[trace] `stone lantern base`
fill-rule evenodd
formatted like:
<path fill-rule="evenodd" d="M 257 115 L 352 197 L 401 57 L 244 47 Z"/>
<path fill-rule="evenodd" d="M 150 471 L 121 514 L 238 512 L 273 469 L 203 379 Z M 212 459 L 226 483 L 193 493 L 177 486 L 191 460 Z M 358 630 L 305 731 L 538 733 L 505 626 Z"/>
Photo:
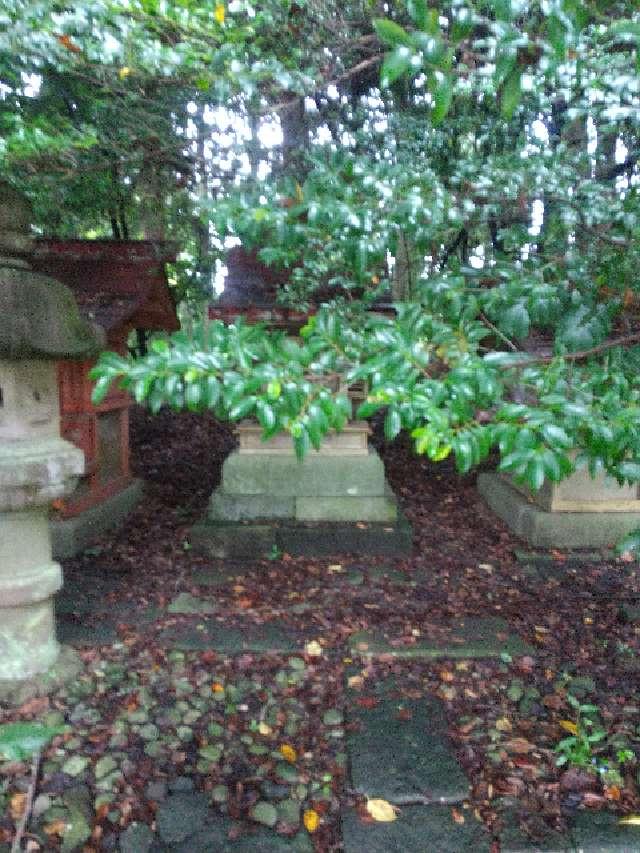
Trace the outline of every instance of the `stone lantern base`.
<path fill-rule="evenodd" d="M 612 547 L 625 536 L 640 527 L 640 507 L 635 488 L 620 487 L 609 478 L 600 477 L 593 480 L 582 470 L 558 484 L 546 484 L 539 493 L 533 494 L 498 473 L 481 473 L 478 478 L 478 490 L 489 506 L 510 528 L 514 533 L 535 547 L 545 548 L 578 549 Z"/>
<path fill-rule="evenodd" d="M 14 680 L 10 679 L 0 679 L 0 706 L 19 706 L 33 698 L 50 694 L 64 685 L 75 680 L 84 667 L 82 660 L 76 651 L 67 646 L 58 646 L 59 652 L 53 664 L 45 671 L 34 675 L 30 678 Z"/>

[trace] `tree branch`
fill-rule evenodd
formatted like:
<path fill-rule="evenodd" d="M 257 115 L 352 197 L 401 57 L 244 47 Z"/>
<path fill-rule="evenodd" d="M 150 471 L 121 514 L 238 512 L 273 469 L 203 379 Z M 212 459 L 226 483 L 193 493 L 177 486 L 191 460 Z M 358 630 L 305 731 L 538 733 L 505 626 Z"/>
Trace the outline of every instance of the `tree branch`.
<path fill-rule="evenodd" d="M 630 344 L 640 342 L 640 331 L 628 335 L 615 338 L 606 341 L 599 345 L 583 350 L 561 355 L 549 354 L 534 356 L 513 362 L 508 365 L 510 367 L 527 367 L 533 364 L 540 363 L 550 363 L 556 359 L 561 358 L 568 361 L 575 361 L 599 354 L 613 348 Z"/>

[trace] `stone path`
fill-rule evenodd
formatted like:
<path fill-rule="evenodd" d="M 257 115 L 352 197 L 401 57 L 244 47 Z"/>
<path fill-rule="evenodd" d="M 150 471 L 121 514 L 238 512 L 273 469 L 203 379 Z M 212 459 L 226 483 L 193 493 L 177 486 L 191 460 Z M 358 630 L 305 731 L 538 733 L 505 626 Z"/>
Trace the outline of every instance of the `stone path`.
<path fill-rule="evenodd" d="M 382 654 L 400 659 L 494 658 L 504 654 L 519 655 L 531 651 L 499 618 L 469 618 L 451 621 L 437 637 L 423 637 L 409 646 L 379 630 L 351 635 L 344 652 L 354 658 L 353 671 L 346 673 L 343 729 L 350 772 L 349 786 L 361 798 L 381 798 L 399 806 L 396 820 L 387 824 L 363 820 L 355 808 L 345 808 L 340 822 L 345 853 L 489 853 L 493 840 L 465 803 L 469 785 L 448 740 L 444 704 L 437 698 L 398 701 L 393 678 L 375 683 L 368 691 L 377 700 L 363 707 L 348 680 L 358 664 Z M 312 838 L 303 830 L 290 840 L 257 823 L 254 833 L 232 842 L 227 838 L 232 821 L 210 807 L 209 797 L 195 790 L 191 778 L 179 777 L 152 794 L 158 805 L 155 833 L 146 824 L 133 824 L 121 832 L 113 849 L 128 853 L 303 853 L 313 852 Z M 135 612 L 135 619 L 150 623 L 160 615 L 174 615 L 177 622 L 159 633 L 161 643 L 175 651 L 213 649 L 226 655 L 269 651 L 287 655 L 300 651 L 305 641 L 285 623 L 254 624 L 247 618 L 230 627 L 216 618 L 216 602 L 181 592 L 167 605 L 166 613 L 150 609 Z M 640 853 L 640 829 L 620 826 L 612 815 L 578 813 L 572 833 L 551 835 L 534 843 L 520 831 L 516 814 L 505 805 L 505 829 L 501 838 L 501 853 L 560 853 L 580 850 L 584 853 Z M 114 615 L 104 603 L 104 596 L 115 583 L 104 579 L 98 584 L 87 578 L 87 588 L 84 583 L 66 584 L 57 608 L 60 639 L 75 646 L 109 644 L 116 640 L 116 622 L 131 615 L 121 609 Z M 355 563 L 344 567 L 348 581 L 357 586 L 367 582 L 412 585 L 416 582 L 393 568 L 368 569 Z M 201 572 L 191 580 L 212 590 L 241 574 L 242 568 L 229 565 L 227 573 Z M 299 810 L 301 805 L 285 799 L 267 805 L 274 811 L 273 823 L 291 803 Z"/>

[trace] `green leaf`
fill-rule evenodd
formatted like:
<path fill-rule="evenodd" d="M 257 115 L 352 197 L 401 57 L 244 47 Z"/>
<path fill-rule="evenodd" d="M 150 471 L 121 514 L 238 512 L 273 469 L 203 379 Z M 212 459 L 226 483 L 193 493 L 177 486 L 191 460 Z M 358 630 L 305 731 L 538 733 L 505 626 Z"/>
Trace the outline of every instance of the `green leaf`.
<path fill-rule="evenodd" d="M 382 88 L 387 88 L 399 78 L 407 73 L 411 67 L 411 61 L 412 53 L 405 47 L 401 47 L 386 55 L 382 65 L 380 76 Z"/>
<path fill-rule="evenodd" d="M 35 722 L 15 722 L 0 725 L 0 754 L 6 761 L 22 761 L 31 757 L 36 751 L 40 750 L 55 736 L 63 732 L 65 727 L 59 726 L 48 726 Z"/>
<path fill-rule="evenodd" d="M 387 440 L 392 440 L 400 433 L 402 425 L 400 413 L 396 408 L 390 408 L 387 412 L 384 422 L 384 434 Z"/>
<path fill-rule="evenodd" d="M 428 8 L 427 5 L 426 0 L 408 0 L 407 6 L 409 14 L 412 20 L 417 27 L 422 30 L 427 30 L 429 22 Z M 437 19 L 437 10 L 433 10 L 436 14 L 436 21 Z"/>
<path fill-rule="evenodd" d="M 453 94 L 452 80 L 446 76 L 438 82 L 432 93 L 434 100 L 434 104 L 431 114 L 431 120 L 435 127 L 441 124 L 449 111 L 452 102 Z"/>
<path fill-rule="evenodd" d="M 510 72 L 505 81 L 501 91 L 501 113 L 506 119 L 511 119 L 521 99 L 521 73 L 520 68 L 516 66 Z"/>
<path fill-rule="evenodd" d="M 97 380 L 94 386 L 91 397 L 92 401 L 96 406 L 103 402 L 114 379 L 111 376 L 101 375 Z"/>
<path fill-rule="evenodd" d="M 390 46 L 395 47 L 401 45 L 408 47 L 414 47 L 415 43 L 411 35 L 401 26 L 395 22 L 387 18 L 381 19 L 380 18 L 373 21 L 373 25 L 376 32 L 381 41 Z"/>
<path fill-rule="evenodd" d="M 566 53 L 566 34 L 564 25 L 557 15 L 552 14 L 548 17 L 546 26 L 548 38 L 551 45 L 558 60 L 564 60 Z"/>

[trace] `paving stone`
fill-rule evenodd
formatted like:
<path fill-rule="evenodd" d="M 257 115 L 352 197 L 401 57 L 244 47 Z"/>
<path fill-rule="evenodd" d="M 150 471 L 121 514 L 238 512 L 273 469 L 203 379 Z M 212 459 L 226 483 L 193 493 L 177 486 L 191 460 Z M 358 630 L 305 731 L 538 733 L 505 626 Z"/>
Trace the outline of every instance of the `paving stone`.
<path fill-rule="evenodd" d="M 276 542 L 281 551 L 296 556 L 328 556 L 346 554 L 369 556 L 398 556 L 409 555 L 412 550 L 412 529 L 405 517 L 398 513 L 398 519 L 393 523 L 378 522 L 360 523 L 323 522 L 281 526 L 276 529 Z"/>
<path fill-rule="evenodd" d="M 245 572 L 243 566 L 247 567 L 245 562 L 232 569 L 224 568 L 210 568 L 195 572 L 192 576 L 192 583 L 200 585 L 215 588 L 219 588 L 233 584 L 238 578 L 243 576 Z"/>
<path fill-rule="evenodd" d="M 578 812 L 567 832 L 561 833 L 551 831 L 543 838 L 532 840 L 520 829 L 515 818 L 507 819 L 507 828 L 501 835 L 501 853 L 577 853 L 640 853 L 640 827 L 620 826 L 617 817 L 607 812 Z"/>
<path fill-rule="evenodd" d="M 63 615 L 56 619 L 56 631 L 59 642 L 73 646 L 92 646 L 109 645 L 116 641 L 117 633 L 113 622 L 106 620 L 99 620 L 85 619 L 81 621 Z"/>
<path fill-rule="evenodd" d="M 453 819 L 450 806 L 411 806 L 400 809 L 396 820 L 390 823 L 364 822 L 353 809 L 348 811 L 342 816 L 342 833 L 345 853 L 488 853 L 490 846 L 488 835 L 483 827 L 470 812 L 465 812 L 465 824 L 457 824 Z"/>
<path fill-rule="evenodd" d="M 383 582 L 387 581 L 395 585 L 406 586 L 416 586 L 416 579 L 411 575 L 391 566 L 371 566 L 368 570 L 369 578 L 374 582 Z"/>
<path fill-rule="evenodd" d="M 270 556 L 275 550 L 297 556 L 328 556 L 345 554 L 395 556 L 410 555 L 412 548 L 412 529 L 405 517 L 398 513 L 398 518 L 392 522 L 301 522 L 244 523 L 204 521 L 193 526 L 190 532 L 190 541 L 194 548 L 216 559 L 243 560 L 263 559 Z"/>
<path fill-rule="evenodd" d="M 215 603 L 201 599 L 187 592 L 182 592 L 168 604 L 167 612 L 174 614 L 201 614 L 212 613 L 216 611 L 217 607 Z"/>
<path fill-rule="evenodd" d="M 301 832 L 293 838 L 285 838 L 270 830 L 259 828 L 254 831 L 249 831 L 236 840 L 229 840 L 228 835 L 233 823 L 230 819 L 219 815 L 215 815 L 207 822 L 205 827 L 195 832 L 180 843 L 171 847 L 172 853 L 313 853 L 313 844 L 306 832 Z M 247 829 L 245 824 L 242 829 Z"/>
<path fill-rule="evenodd" d="M 394 646 L 382 632 L 358 632 L 350 636 L 350 646 L 352 654 L 359 654 L 363 656 L 375 656 L 381 654 L 389 654 L 399 658 L 413 659 L 418 658 L 489 658 L 498 657 L 503 653 L 519 655 L 532 653 L 533 649 L 516 636 L 509 634 L 509 627 L 504 620 L 492 617 L 484 618 L 469 617 L 451 622 L 451 633 L 448 638 L 433 640 L 426 639 L 407 646 Z M 506 634 L 505 640 L 500 638 Z"/>
<path fill-rule="evenodd" d="M 431 697 L 419 700 L 400 700 L 391 696 L 395 682 L 389 680 L 376 684 L 378 704 L 371 708 L 363 708 L 357 703 L 355 692 L 347 690 L 350 699 L 347 709 L 348 721 L 359 725 L 347 735 L 347 751 L 350 756 L 352 784 L 355 790 L 370 797 L 393 798 L 418 794 L 436 798 L 452 798 L 465 797 L 468 793 L 468 781 L 453 754 L 447 731 L 447 724 L 441 701 Z M 401 707 L 404 712 L 401 719 L 398 713 Z"/>
<path fill-rule="evenodd" d="M 202 620 L 196 627 L 192 624 L 175 625 L 161 632 L 158 639 L 160 643 L 176 649 L 189 650 L 201 650 L 212 649 L 225 653 L 239 653 L 247 651 L 261 652 L 272 651 L 290 653 L 302 648 L 304 642 L 297 639 L 297 635 L 286 627 L 274 622 L 258 625 L 247 622 L 241 623 L 236 627 L 230 627 L 215 620 Z"/>
<path fill-rule="evenodd" d="M 154 834 L 150 827 L 145 824 L 135 823 L 131 823 L 127 828 L 119 837 L 119 846 L 121 853 L 147 853 L 152 845 L 154 838 Z"/>
<path fill-rule="evenodd" d="M 203 794 L 190 792 L 191 793 L 174 793 L 161 803 L 157 812 L 157 828 L 162 841 L 171 845 L 181 843 L 201 829 L 207 821 L 210 811 L 207 797 Z"/>

